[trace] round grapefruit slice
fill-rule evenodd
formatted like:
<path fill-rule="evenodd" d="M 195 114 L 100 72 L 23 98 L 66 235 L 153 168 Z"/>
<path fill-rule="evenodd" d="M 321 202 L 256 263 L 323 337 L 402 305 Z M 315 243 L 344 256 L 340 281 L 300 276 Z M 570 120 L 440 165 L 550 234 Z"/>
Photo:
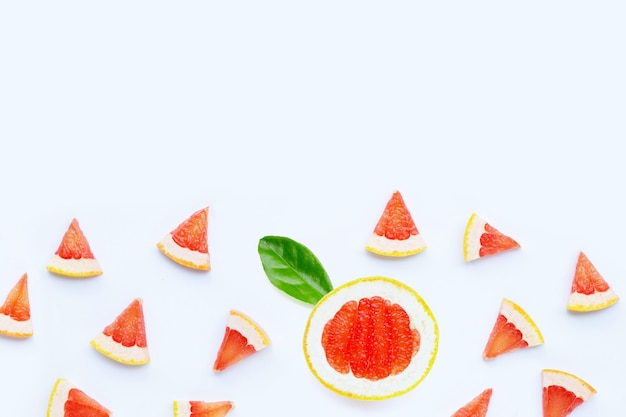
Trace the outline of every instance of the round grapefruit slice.
<path fill-rule="evenodd" d="M 544 369 L 542 372 L 542 379 L 543 391 L 542 395 L 543 407 L 543 417 L 564 417 L 568 415 L 577 407 L 594 395 L 596 391 L 592 386 L 580 378 L 574 375 L 563 371 L 552 369 Z"/>
<path fill-rule="evenodd" d="M 112 415 L 111 411 L 106 408 L 79 389 L 66 379 L 58 378 L 54 385 L 49 399 L 46 417 L 82 417 L 86 416 L 93 417 L 108 417 Z"/>
<path fill-rule="evenodd" d="M 52 272 L 64 276 L 81 278 L 101 275 L 103 271 L 92 253 L 90 246 L 84 234 L 79 225 L 78 221 L 74 218 L 71 222 L 61 241 L 60 245 L 45 268 Z"/>
<path fill-rule="evenodd" d="M 210 269 L 210 257 L 208 249 L 208 206 L 197 211 L 184 221 L 175 229 L 166 235 L 157 245 L 160 251 L 169 258 L 178 263 L 187 267 L 195 269 L 209 271 Z"/>
<path fill-rule="evenodd" d="M 214 371 L 219 372 L 263 349 L 270 345 L 270 340 L 267 334 L 258 324 L 245 314 L 235 310 L 231 310 L 229 314 L 223 339 L 215 360 L 213 367 Z"/>
<path fill-rule="evenodd" d="M 135 299 L 124 309 L 110 325 L 106 326 L 102 332 L 93 339 L 90 343 L 97 351 L 114 360 L 129 365 L 139 365 L 148 363 L 150 359 L 146 336 L 144 316 L 141 299 Z"/>
<path fill-rule="evenodd" d="M 33 336 L 33 330 L 30 311 L 30 306 L 28 292 L 27 275 L 25 272 L 8 294 L 4 303 L 0 308 L 0 334 L 8 336 L 23 338 Z"/>
<path fill-rule="evenodd" d="M 502 354 L 519 349 L 543 344 L 544 340 L 542 335 L 535 323 L 525 311 L 518 305 L 512 301 L 505 298 L 502 301 L 498 316 L 485 347 L 483 354 L 483 359 L 492 359 Z"/>
<path fill-rule="evenodd" d="M 234 407 L 233 402 L 229 401 L 208 402 L 204 401 L 174 401 L 174 417 L 223 417 Z"/>
<path fill-rule="evenodd" d="M 464 258 L 466 262 L 475 260 L 480 258 L 520 247 L 518 243 L 510 237 L 500 232 L 489 224 L 477 214 L 473 213 L 468 222 L 464 234 L 463 248 Z"/>
<path fill-rule="evenodd" d="M 422 236 L 419 232 L 400 192 L 394 191 L 385 208 L 377 224 L 366 245 L 366 249 L 371 252 L 381 255 L 396 257 L 400 257 L 412 255 L 419 253 L 426 249 L 426 245 Z"/>
<path fill-rule="evenodd" d="M 381 400 L 401 395 L 415 388 L 428 374 L 434 363 L 438 348 L 439 332 L 437 322 L 429 307 L 417 292 L 402 282 L 389 278 L 377 276 L 356 279 L 336 288 L 324 296 L 313 309 L 308 319 L 304 333 L 303 346 L 306 362 L 313 375 L 327 388 L 343 396 L 361 400 Z"/>
<path fill-rule="evenodd" d="M 492 388 L 486 389 L 461 408 L 454 413 L 451 417 L 485 417 L 487 413 L 490 401 L 492 394 Z"/>
<path fill-rule="evenodd" d="M 577 263 L 567 306 L 568 310 L 583 312 L 595 311 L 606 308 L 616 303 L 620 299 L 617 295 L 600 274 L 584 253 L 580 252 Z"/>

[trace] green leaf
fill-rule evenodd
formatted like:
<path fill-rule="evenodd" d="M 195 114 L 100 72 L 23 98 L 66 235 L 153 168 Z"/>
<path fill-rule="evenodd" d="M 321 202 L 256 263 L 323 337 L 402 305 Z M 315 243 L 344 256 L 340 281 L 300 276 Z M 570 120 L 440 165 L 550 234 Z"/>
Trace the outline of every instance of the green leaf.
<path fill-rule="evenodd" d="M 326 294 L 331 291 L 333 287 L 328 275 L 317 257 L 305 246 L 287 237 L 275 236 L 266 236 L 260 239 L 258 246 L 258 252 L 265 272 L 269 280 L 274 286 L 292 297 L 309 304 L 314 305 Z"/>

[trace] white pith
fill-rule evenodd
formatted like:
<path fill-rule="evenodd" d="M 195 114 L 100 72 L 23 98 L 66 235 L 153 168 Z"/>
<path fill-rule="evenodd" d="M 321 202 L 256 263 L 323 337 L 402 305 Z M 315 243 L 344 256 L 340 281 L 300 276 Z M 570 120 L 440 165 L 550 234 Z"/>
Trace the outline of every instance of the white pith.
<path fill-rule="evenodd" d="M 49 402 L 47 413 L 47 417 L 63 417 L 65 413 L 64 410 L 64 406 L 69 394 L 69 391 L 75 387 L 67 380 L 60 377 L 55 383 L 53 390 L 50 397 Z"/>
<path fill-rule="evenodd" d="M 537 327 L 527 313 L 520 307 L 509 299 L 503 299 L 500 310 L 500 312 L 507 320 L 509 322 L 513 323 L 515 326 L 522 334 L 523 339 L 527 342 L 529 347 L 543 344 L 544 341 L 542 336 Z"/>
<path fill-rule="evenodd" d="M 53 255 L 46 268 L 52 272 L 62 275 L 80 277 L 88 277 L 102 274 L 102 270 L 98 262 L 95 258 L 67 259 L 63 258 L 56 254 Z"/>
<path fill-rule="evenodd" d="M 191 405 L 190 401 L 174 401 L 174 417 L 190 417 L 191 415 Z"/>
<path fill-rule="evenodd" d="M 372 252 L 379 254 L 391 256 L 405 256 L 415 254 L 422 251 L 427 247 L 421 234 L 413 235 L 404 240 L 389 239 L 384 236 L 380 236 L 375 233 L 372 233 L 366 245 L 366 249 Z"/>
<path fill-rule="evenodd" d="M 485 225 L 488 223 L 474 212 L 471 216 L 466 227 L 464 238 L 464 257 L 465 261 L 471 261 L 480 258 L 480 254 L 479 252 L 481 247 L 480 240 L 481 235 L 485 232 Z"/>
<path fill-rule="evenodd" d="M 377 277 L 353 281 L 337 288 L 323 298 L 316 306 L 310 315 L 303 343 L 305 358 L 315 375 L 325 386 L 346 396 L 362 399 L 378 399 L 392 397 L 408 391 L 417 386 L 428 373 L 434 361 L 438 346 L 438 328 L 434 317 L 423 300 L 416 292 L 406 285 L 387 278 Z M 421 337 L 419 350 L 407 368 L 399 374 L 375 381 L 355 377 L 352 373 L 344 374 L 339 373 L 328 364 L 325 352 L 321 342 L 322 334 L 325 325 L 346 302 L 368 297 L 379 296 L 401 306 L 411 319 L 411 326 L 418 330 Z"/>
<path fill-rule="evenodd" d="M 236 330 L 247 339 L 248 343 L 253 346 L 256 351 L 258 351 L 270 345 L 270 341 L 269 338 L 263 329 L 255 322 L 247 316 L 239 311 L 231 310 L 227 322 L 227 326 L 231 329 Z"/>
<path fill-rule="evenodd" d="M 165 254 L 174 260 L 185 265 L 200 269 L 208 269 L 210 264 L 209 253 L 204 253 L 179 246 L 173 239 L 171 233 L 168 233 L 157 245 Z"/>
<path fill-rule="evenodd" d="M 144 364 L 149 362 L 149 351 L 147 347 L 143 347 L 133 346 L 127 347 L 117 342 L 110 336 L 101 333 L 94 338 L 91 342 L 92 346 L 101 353 L 119 362 L 127 364 L 136 365 Z"/>
<path fill-rule="evenodd" d="M 580 311 L 589 311 L 602 309 L 610 306 L 616 303 L 619 299 L 616 293 L 609 287 L 606 291 L 600 292 L 595 292 L 591 294 L 585 294 L 576 292 L 572 292 L 569 297 L 567 307 L 569 310 Z"/>
<path fill-rule="evenodd" d="M 20 321 L 16 320 L 11 317 L 4 314 L 0 314 L 0 334 L 18 337 L 27 337 L 33 335 L 33 330 L 32 323 L 31 319 Z"/>
<path fill-rule="evenodd" d="M 551 386 L 560 386 L 573 393 L 584 401 L 588 400 L 588 399 L 597 392 L 593 387 L 575 375 L 562 371 L 551 369 L 544 369 L 542 372 L 542 383 L 544 388 Z"/>

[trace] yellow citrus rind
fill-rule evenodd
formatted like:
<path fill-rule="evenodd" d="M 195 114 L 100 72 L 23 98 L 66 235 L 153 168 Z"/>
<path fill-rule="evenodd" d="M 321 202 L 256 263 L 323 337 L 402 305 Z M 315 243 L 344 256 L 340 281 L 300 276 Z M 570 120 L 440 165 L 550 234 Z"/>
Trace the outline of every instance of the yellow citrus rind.
<path fill-rule="evenodd" d="M 619 301 L 619 296 L 610 287 L 606 291 L 600 292 L 597 291 L 591 294 L 584 294 L 576 292 L 570 293 L 567 305 L 568 310 L 580 312 L 589 312 L 604 309 L 611 306 Z"/>
<path fill-rule="evenodd" d="M 103 271 L 98 262 L 95 258 L 65 259 L 55 254 L 52 257 L 46 267 L 47 270 L 56 274 L 76 278 L 87 278 L 102 275 Z"/>
<path fill-rule="evenodd" d="M 208 402 L 202 401 L 195 401 L 198 403 L 209 406 L 210 410 L 205 413 L 195 411 L 193 415 L 198 417 L 202 416 L 211 417 L 222 417 L 229 413 L 234 406 L 233 402 L 229 401 Z M 192 415 L 192 402 L 185 400 L 175 400 L 173 404 L 174 413 L 174 417 L 191 417 Z"/>
<path fill-rule="evenodd" d="M 271 344 L 268 334 L 253 320 L 245 314 L 236 310 L 230 310 L 227 322 L 227 327 L 237 331 L 247 339 L 248 343 L 254 347 L 257 352 Z"/>
<path fill-rule="evenodd" d="M 590 384 L 577 376 L 570 373 L 554 369 L 542 369 L 542 384 L 544 388 L 551 386 L 560 386 L 573 393 L 584 401 L 586 401 L 597 392 Z"/>
<path fill-rule="evenodd" d="M 25 338 L 33 336 L 33 327 L 31 319 L 20 321 L 13 319 L 13 318 L 3 314 L 0 314 L 0 334 L 7 336 L 21 338 Z"/>
<path fill-rule="evenodd" d="M 131 365 L 142 365 L 148 363 L 150 359 L 149 351 L 147 347 L 143 347 L 133 346 L 127 347 L 113 340 L 113 338 L 102 333 L 101 333 L 89 342 L 98 352 L 111 359 L 124 364 Z"/>
<path fill-rule="evenodd" d="M 435 361 L 438 349 L 439 337 L 439 330 L 437 322 L 430 308 L 418 293 L 408 285 L 394 279 L 380 276 L 355 279 L 336 288 L 327 294 L 315 305 L 308 318 L 303 337 L 303 349 L 307 366 L 318 381 L 328 389 L 342 396 L 360 400 L 383 400 L 403 395 L 418 386 L 428 375 Z M 399 374 L 375 381 L 354 377 L 351 372 L 343 375 L 334 370 L 327 362 L 321 340 L 323 328 L 345 302 L 378 295 L 393 303 L 397 303 L 408 313 L 412 324 L 419 332 L 421 337 L 419 350 L 407 368 Z"/>
<path fill-rule="evenodd" d="M 71 390 L 76 388 L 70 381 L 64 378 L 58 378 L 55 382 L 49 398 L 46 414 L 46 417 L 65 417 L 65 404 Z M 111 414 L 110 410 L 103 407 L 110 416 Z"/>
<path fill-rule="evenodd" d="M 172 238 L 172 234 L 168 233 L 157 245 L 158 249 L 166 256 L 170 259 L 179 264 L 194 269 L 208 271 L 211 269 L 210 264 L 210 257 L 209 253 L 204 253 L 179 246 Z"/>
<path fill-rule="evenodd" d="M 404 257 L 420 253 L 426 249 L 427 247 L 421 234 L 412 235 L 407 239 L 404 240 L 390 239 L 384 236 L 380 236 L 375 233 L 372 233 L 365 247 L 370 252 L 380 255 L 394 257 Z"/>
<path fill-rule="evenodd" d="M 523 335 L 523 339 L 527 342 L 529 347 L 539 345 L 544 343 L 544 339 L 542 334 L 537 325 L 524 309 L 514 302 L 508 299 L 504 298 L 501 305 L 500 314 L 504 315 L 507 319 L 507 321 L 512 322 L 515 326 Z"/>

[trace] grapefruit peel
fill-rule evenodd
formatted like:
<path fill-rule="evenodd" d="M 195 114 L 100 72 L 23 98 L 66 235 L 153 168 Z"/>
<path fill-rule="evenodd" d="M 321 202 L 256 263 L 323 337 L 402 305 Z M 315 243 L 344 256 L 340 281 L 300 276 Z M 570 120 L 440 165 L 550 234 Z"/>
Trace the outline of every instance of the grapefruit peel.
<path fill-rule="evenodd" d="M 463 248 L 464 260 L 467 262 L 513 249 L 520 248 L 519 243 L 496 229 L 475 213 L 470 216 L 465 229 L 463 243 Z"/>
<path fill-rule="evenodd" d="M 422 236 L 418 230 L 400 192 L 396 190 L 388 201 L 378 221 L 365 246 L 366 250 L 379 255 L 394 257 L 404 257 L 420 253 L 425 250 L 427 246 Z"/>
<path fill-rule="evenodd" d="M 64 276 L 76 278 L 84 278 L 98 276 L 103 273 L 98 261 L 93 254 L 89 244 L 77 220 L 74 218 L 63 236 L 58 248 L 46 266 L 46 269 L 53 273 Z"/>
<path fill-rule="evenodd" d="M 359 278 L 343 284 L 327 294 L 313 309 L 309 317 L 304 331 L 303 344 L 304 356 L 309 369 L 321 384 L 330 390 L 342 396 L 360 400 L 382 400 L 399 396 L 408 392 L 421 383 L 431 370 L 437 354 L 439 338 L 439 329 L 433 313 L 418 293 L 406 284 L 391 278 L 376 276 L 375 277 Z M 364 299 L 371 297 L 381 297 L 402 307 L 410 319 L 411 328 L 418 331 L 419 339 L 419 348 L 410 359 L 409 365 L 400 372 L 377 380 L 355 377 L 352 371 L 341 373 L 334 369 L 328 362 L 322 340 L 325 326 L 347 302 Z M 381 342 L 385 345 L 387 336 L 366 341 L 371 346 Z M 367 337 L 373 336 L 366 333 Z"/>
<path fill-rule="evenodd" d="M 199 401 L 175 400 L 173 404 L 174 412 L 174 417 L 224 417 L 234 406 L 233 402 L 229 401 L 217 401 L 215 402 Z"/>
<path fill-rule="evenodd" d="M 485 417 L 487 413 L 490 401 L 492 394 L 492 388 L 487 388 L 467 403 L 461 408 L 454 413 L 451 417 Z"/>
<path fill-rule="evenodd" d="M 28 278 L 25 272 L 18 281 L 12 288 L 8 294 L 3 305 L 0 308 L 0 334 L 13 337 L 22 338 L 33 336 L 33 328 L 30 310 L 30 305 L 28 291 Z"/>
<path fill-rule="evenodd" d="M 583 252 L 580 252 L 577 262 L 575 272 L 567 305 L 568 310 L 579 312 L 589 312 L 604 309 L 613 305 L 619 300 L 618 296 L 605 280 Z"/>
<path fill-rule="evenodd" d="M 210 256 L 208 248 L 208 206 L 195 212 L 181 223 L 173 230 L 164 236 L 157 244 L 158 249 L 167 257 L 177 263 L 192 269 L 207 271 L 211 270 L 210 260 Z"/>
<path fill-rule="evenodd" d="M 568 415 L 577 407 L 585 402 L 597 392 L 592 386 L 580 378 L 570 373 L 554 369 L 542 369 L 542 391 L 543 413 L 543 417 L 564 417 Z"/>
<path fill-rule="evenodd" d="M 225 332 L 213 366 L 214 372 L 220 372 L 240 361 L 267 347 L 271 344 L 270 340 L 267 334 L 257 323 L 244 313 L 234 310 L 230 310 L 226 325 Z"/>
<path fill-rule="evenodd" d="M 544 343 L 544 339 L 538 327 L 528 314 L 518 305 L 505 297 L 502 301 L 497 319 L 493 327 L 483 352 L 483 357 L 485 360 L 492 359 L 505 353 L 524 348 L 540 345 Z"/>
<path fill-rule="evenodd" d="M 101 417 L 108 417 L 112 415 L 111 411 L 77 388 L 65 378 L 58 378 L 55 382 L 49 398 L 46 417 L 71 417 L 80 416 Z"/>

